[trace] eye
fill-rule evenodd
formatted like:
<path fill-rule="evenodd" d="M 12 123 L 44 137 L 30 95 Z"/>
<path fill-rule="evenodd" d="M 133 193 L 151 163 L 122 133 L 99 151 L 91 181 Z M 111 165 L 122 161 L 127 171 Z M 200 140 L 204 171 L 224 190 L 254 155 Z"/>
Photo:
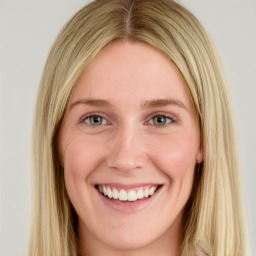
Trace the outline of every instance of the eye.
<path fill-rule="evenodd" d="M 157 126 L 164 126 L 170 123 L 174 122 L 174 118 L 164 115 L 157 115 L 153 117 L 152 117 L 149 122 L 149 124 Z"/>
<path fill-rule="evenodd" d="M 106 119 L 99 115 L 91 115 L 83 119 L 84 122 L 89 125 L 95 126 L 104 125 L 108 124 L 108 123 Z"/>

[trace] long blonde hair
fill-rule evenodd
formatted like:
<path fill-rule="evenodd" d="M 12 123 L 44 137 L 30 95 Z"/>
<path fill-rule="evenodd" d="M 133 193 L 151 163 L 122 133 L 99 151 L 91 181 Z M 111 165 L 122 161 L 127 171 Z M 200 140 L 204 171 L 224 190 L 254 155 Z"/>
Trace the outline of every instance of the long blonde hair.
<path fill-rule="evenodd" d="M 241 193 L 237 140 L 228 90 L 219 59 L 210 38 L 198 21 L 188 10 L 171 0 L 96 0 L 78 12 L 66 25 L 60 33 L 52 47 L 43 72 L 38 93 L 34 116 L 32 139 L 32 200 L 31 223 L 29 246 L 29 256 L 77 256 L 76 215 L 66 193 L 62 168 L 58 161 L 57 142 L 58 131 L 68 102 L 73 89 L 82 73 L 105 46 L 116 40 L 135 40 L 144 42 L 156 48 L 166 56 L 176 65 L 186 81 L 191 97 L 200 117 L 204 162 L 195 172 L 194 188 L 189 201 L 186 207 L 184 240 L 181 255 L 192 255 L 196 245 L 200 245 L 209 256 L 247 256 L 247 241 Z"/>

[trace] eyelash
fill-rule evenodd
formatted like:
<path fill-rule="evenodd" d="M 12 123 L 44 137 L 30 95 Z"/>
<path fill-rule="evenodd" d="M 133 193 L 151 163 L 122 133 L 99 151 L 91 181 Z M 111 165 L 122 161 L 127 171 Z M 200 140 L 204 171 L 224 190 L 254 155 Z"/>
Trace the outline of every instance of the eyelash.
<path fill-rule="evenodd" d="M 161 113 L 155 113 L 152 115 L 151 116 L 149 120 L 144 123 L 146 125 L 151 125 L 157 128 L 164 128 L 168 126 L 177 122 L 177 118 L 174 116 L 168 113 L 163 113 L 159 112 Z M 107 119 L 102 116 L 103 115 L 97 113 L 93 113 L 88 115 L 87 115 L 81 118 L 81 123 L 85 123 L 90 126 L 96 128 L 97 126 L 110 125 L 111 123 L 107 121 Z M 106 123 L 104 124 L 94 124 L 86 123 L 86 120 L 91 118 L 94 117 L 98 117 L 102 119 L 100 120 L 105 120 Z M 162 117 L 169 120 L 167 124 L 159 125 L 153 124 L 154 120 L 153 119 L 157 117 Z M 151 121 L 152 123 L 150 123 Z"/>
<path fill-rule="evenodd" d="M 151 115 L 150 120 L 145 122 L 146 125 L 151 125 L 157 128 L 165 128 L 177 122 L 177 118 L 174 115 L 167 113 L 158 112 Z M 154 120 L 153 119 L 157 117 L 164 117 L 165 119 L 169 119 L 168 123 L 161 125 L 157 125 L 153 123 L 150 123 L 151 121 L 154 122 Z"/>
<path fill-rule="evenodd" d="M 96 113 L 92 113 L 92 114 L 87 115 L 83 117 L 82 117 L 80 122 L 82 123 L 86 123 L 88 125 L 92 127 L 95 127 L 104 125 L 108 125 L 111 123 L 109 122 L 108 122 L 106 118 L 105 118 L 100 114 Z M 105 120 L 106 122 L 106 124 L 100 124 L 96 125 L 90 124 L 87 123 L 86 122 L 86 119 L 89 119 L 93 117 L 100 117 L 100 118 Z"/>

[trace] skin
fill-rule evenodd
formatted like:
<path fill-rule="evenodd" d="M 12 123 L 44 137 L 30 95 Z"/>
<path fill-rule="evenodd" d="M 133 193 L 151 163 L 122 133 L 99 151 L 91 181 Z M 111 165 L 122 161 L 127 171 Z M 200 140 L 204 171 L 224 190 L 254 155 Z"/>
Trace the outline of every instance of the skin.
<path fill-rule="evenodd" d="M 201 162 L 203 157 L 200 145 L 200 130 L 198 116 L 192 104 L 186 84 L 175 65 L 154 48 L 141 42 L 127 42 L 119 41 L 113 43 L 101 51 L 90 66 L 84 71 L 73 93 L 62 123 L 59 135 L 59 151 L 64 170 L 66 187 L 70 199 L 78 215 L 78 229 L 80 254 L 88 256 L 127 255 L 139 256 L 160 255 L 178 256 L 182 241 L 183 224 L 182 220 L 184 207 L 191 193 L 195 164 Z M 115 211 L 104 204 L 95 184 L 116 183 L 130 185 L 141 183 L 163 185 L 149 205 L 141 210 L 128 212 Z M 90 121 L 89 115 L 102 115 L 102 125 L 93 125 Z M 161 124 L 154 122 L 156 116 L 161 116 L 167 124 Z"/>

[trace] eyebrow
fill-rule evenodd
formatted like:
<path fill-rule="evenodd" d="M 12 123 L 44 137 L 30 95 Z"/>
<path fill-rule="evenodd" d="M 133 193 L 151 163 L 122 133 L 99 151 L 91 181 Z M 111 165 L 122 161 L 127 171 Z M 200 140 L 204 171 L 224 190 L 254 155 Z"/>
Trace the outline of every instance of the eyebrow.
<path fill-rule="evenodd" d="M 168 98 L 166 99 L 157 99 L 146 101 L 144 102 L 142 106 L 145 108 L 164 107 L 162 106 L 174 105 L 180 108 L 182 108 L 188 111 L 189 111 L 188 107 L 181 101 L 176 99 Z"/>
<path fill-rule="evenodd" d="M 147 100 L 141 104 L 142 108 L 150 108 L 161 107 L 171 105 L 178 106 L 176 107 L 182 108 L 188 111 L 190 111 L 189 110 L 185 104 L 181 101 L 176 99 L 168 98 L 166 99 L 159 99 Z M 71 109 L 77 105 L 82 104 L 99 107 L 115 108 L 115 106 L 108 101 L 107 100 L 90 98 L 87 98 L 83 99 L 76 101 L 70 105 L 70 109 Z"/>
<path fill-rule="evenodd" d="M 75 102 L 70 105 L 70 109 L 71 109 L 75 106 L 81 104 L 89 105 L 99 107 L 101 107 L 114 108 L 114 104 L 113 106 L 109 101 L 101 99 L 97 99 L 89 98 L 87 99 L 82 99 Z"/>

